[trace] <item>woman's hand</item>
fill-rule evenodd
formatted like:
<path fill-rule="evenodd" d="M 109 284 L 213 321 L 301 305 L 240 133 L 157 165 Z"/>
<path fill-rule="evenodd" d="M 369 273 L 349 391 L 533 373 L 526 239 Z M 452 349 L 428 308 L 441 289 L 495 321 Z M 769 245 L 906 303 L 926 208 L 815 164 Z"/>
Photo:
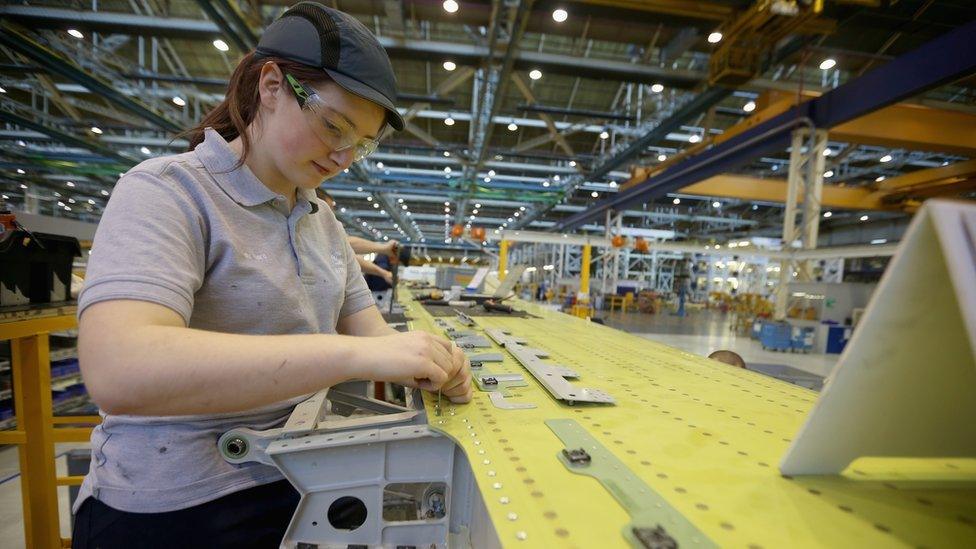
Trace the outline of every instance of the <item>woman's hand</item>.
<path fill-rule="evenodd" d="M 458 359 L 454 354 L 455 345 L 443 338 L 420 330 L 378 337 L 362 338 L 359 343 L 363 348 L 362 355 L 365 359 L 363 377 L 371 380 L 391 382 L 410 387 L 417 387 L 429 391 L 443 390 L 449 387 L 453 389 L 456 386 L 447 383 L 453 383 L 466 363 L 464 359 Z M 468 385 L 470 385 L 470 374 L 468 370 Z"/>
<path fill-rule="evenodd" d="M 465 354 L 457 345 L 452 343 L 452 360 L 455 367 L 457 367 L 456 374 L 443 385 L 441 389 L 444 396 L 446 396 L 454 403 L 466 403 L 470 401 L 472 397 L 472 380 L 470 368 L 470 362 Z"/>

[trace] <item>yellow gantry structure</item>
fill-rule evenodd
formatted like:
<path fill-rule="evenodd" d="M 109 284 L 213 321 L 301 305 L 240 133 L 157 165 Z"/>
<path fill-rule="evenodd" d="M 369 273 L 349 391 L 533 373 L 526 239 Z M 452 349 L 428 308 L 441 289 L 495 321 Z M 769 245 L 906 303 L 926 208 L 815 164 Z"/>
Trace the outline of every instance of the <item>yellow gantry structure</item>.
<path fill-rule="evenodd" d="M 498 409 L 483 391 L 477 391 L 471 404 L 448 406 L 440 418 L 433 414 L 434 399 L 424 396 L 432 427 L 455 440 L 467 455 L 496 530 L 504 547 L 629 547 L 628 528 L 636 516 L 657 520 L 671 532 L 695 531 L 681 539 L 681 547 L 976 547 L 976 464 L 971 460 L 858 460 L 841 476 L 784 478 L 776 467 L 818 397 L 817 392 L 727 365 L 532 304 L 516 301 L 515 306 L 535 317 L 475 317 L 476 329 L 503 329 L 550 355 L 548 361 L 574 370 L 580 375 L 572 383 L 605 391 L 616 399 L 616 405 L 574 404 L 555 399 L 509 354 L 502 363 L 484 363 L 493 375 L 523 374 L 527 386 L 504 389 L 508 402 L 535 405 L 530 409 Z M 569 447 L 558 434 L 585 446 L 618 480 L 607 484 L 567 467 L 560 454 Z M 413 328 L 442 334 L 431 315 L 408 296 L 404 304 Z M 450 326 L 464 328 L 449 317 Z"/>

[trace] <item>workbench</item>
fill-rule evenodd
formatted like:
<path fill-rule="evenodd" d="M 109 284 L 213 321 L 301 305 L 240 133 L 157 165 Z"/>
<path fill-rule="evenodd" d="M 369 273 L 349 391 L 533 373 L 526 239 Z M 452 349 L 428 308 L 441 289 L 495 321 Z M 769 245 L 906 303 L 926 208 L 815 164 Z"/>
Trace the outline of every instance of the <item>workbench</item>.
<path fill-rule="evenodd" d="M 526 386 L 507 389 L 508 402 L 535 405 L 530 409 L 498 409 L 485 391 L 476 390 L 471 404 L 443 406 L 443 414 L 435 416 L 436 395 L 423 395 L 431 428 L 450 437 L 464 450 L 502 546 L 509 547 L 636 547 L 628 525 L 635 519 L 661 524 L 684 546 L 775 547 L 975 547 L 976 538 L 976 466 L 971 459 L 857 460 L 840 476 L 781 476 L 777 466 L 818 397 L 816 392 L 526 302 L 509 302 L 536 318 L 476 317 L 474 329 L 450 320 L 453 330 L 505 330 L 548 354 L 550 361 L 577 371 L 573 383 L 601 390 L 615 398 L 616 404 L 569 403 L 554 398 L 508 353 L 496 346 L 477 350 L 502 352 L 504 361 L 484 364 L 494 374 L 523 374 Z M 404 292 L 403 303 L 412 328 L 444 335 L 446 320 L 437 320 Z M 595 463 L 608 464 L 604 483 L 573 468 L 561 453 L 564 449 L 587 448 Z"/>

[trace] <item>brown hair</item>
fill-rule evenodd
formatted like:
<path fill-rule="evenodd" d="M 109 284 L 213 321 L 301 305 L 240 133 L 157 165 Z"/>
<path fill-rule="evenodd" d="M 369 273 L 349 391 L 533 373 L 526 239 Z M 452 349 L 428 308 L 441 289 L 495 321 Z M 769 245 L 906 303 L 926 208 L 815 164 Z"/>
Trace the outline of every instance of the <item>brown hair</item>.
<path fill-rule="evenodd" d="M 263 66 L 268 62 L 275 62 L 283 73 L 287 73 L 304 83 L 317 84 L 331 80 L 323 69 L 272 56 L 259 56 L 253 51 L 243 57 L 231 76 L 224 100 L 208 113 L 203 118 L 197 126 L 180 134 L 189 138 L 189 151 L 193 149 L 204 140 L 204 130 L 210 126 L 228 142 L 238 137 L 242 137 L 243 151 L 237 167 L 243 164 L 250 152 L 251 144 L 246 129 L 255 119 L 260 107 L 259 81 Z M 292 94 L 289 86 L 285 83 L 285 93 Z"/>

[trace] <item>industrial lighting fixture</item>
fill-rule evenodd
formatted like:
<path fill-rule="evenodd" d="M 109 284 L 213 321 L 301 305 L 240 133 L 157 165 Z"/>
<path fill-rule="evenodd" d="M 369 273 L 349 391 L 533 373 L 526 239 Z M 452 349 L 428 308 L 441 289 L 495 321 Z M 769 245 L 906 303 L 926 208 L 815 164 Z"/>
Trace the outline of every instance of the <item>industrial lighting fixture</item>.
<path fill-rule="evenodd" d="M 507 127 L 509 131 L 516 131 L 518 128 L 517 124 L 513 123 L 515 122 L 510 122 Z"/>
<path fill-rule="evenodd" d="M 95 134 L 99 135 L 103 134 L 103 131 L 99 128 L 95 126 L 94 126 L 90 128 L 90 131 Z"/>
<path fill-rule="evenodd" d="M 452 168 L 449 166 L 448 166 L 443 169 L 443 170 L 445 174 L 449 174 L 452 172 Z"/>
<path fill-rule="evenodd" d="M 609 133 L 606 131 L 602 131 L 599 135 L 600 139 L 606 139 L 609 137 Z"/>
<path fill-rule="evenodd" d="M 496 173 L 494 169 L 490 170 L 489 169 L 488 176 L 493 177 L 497 174 Z"/>
<path fill-rule="evenodd" d="M 689 138 L 688 141 L 691 143 L 697 143 L 701 141 L 701 136 L 700 136 L 696 134 L 692 134 Z"/>
<path fill-rule="evenodd" d="M 345 213 L 346 212 L 346 208 L 345 207 L 341 207 L 340 210 L 341 213 Z"/>
<path fill-rule="evenodd" d="M 530 71 L 529 75 L 530 79 L 534 80 L 538 80 L 542 78 L 542 72 L 538 69 L 534 69 Z"/>
<path fill-rule="evenodd" d="M 557 174 L 556 173 L 553 177 L 553 179 L 554 181 L 559 182 L 560 180 L 560 176 Z"/>
<path fill-rule="evenodd" d="M 593 191 L 592 193 L 591 191 L 591 197 L 596 198 L 597 198 L 599 197 L 599 193 L 597 191 Z"/>
<path fill-rule="evenodd" d="M 476 203 L 475 206 L 476 209 L 480 208 L 483 206 L 479 203 Z M 477 213 L 476 211 L 475 213 Z"/>
<path fill-rule="evenodd" d="M 668 157 L 664 154 L 662 153 L 658 155 L 657 160 L 661 162 L 665 161 L 667 158 Z"/>
<path fill-rule="evenodd" d="M 680 204 L 681 202 L 680 198 L 674 198 L 673 200 L 673 204 L 676 205 Z"/>
<path fill-rule="evenodd" d="M 826 178 L 829 178 L 833 176 L 834 174 L 833 170 L 828 170 L 822 175 Z"/>
<path fill-rule="evenodd" d="M 754 101 L 750 100 L 743 107 L 743 111 L 746 112 L 750 112 L 754 111 L 756 107 L 756 103 Z"/>
<path fill-rule="evenodd" d="M 101 195 L 105 196 L 109 196 L 109 191 L 102 189 L 100 192 Z"/>
<path fill-rule="evenodd" d="M 449 116 L 444 120 L 444 124 L 448 126 L 452 126 L 455 124 L 455 120 L 451 117 Z"/>
<path fill-rule="evenodd" d="M 550 182 L 548 181 L 543 181 L 542 186 L 544 187 L 548 187 L 550 186 Z"/>
<path fill-rule="evenodd" d="M 447 71 L 453 71 L 457 68 L 456 64 L 452 61 L 447 60 L 443 64 L 443 68 Z"/>
<path fill-rule="evenodd" d="M 710 44 L 715 44 L 721 41 L 723 37 L 723 33 L 716 31 L 713 32 L 708 35 L 707 40 Z"/>
<path fill-rule="evenodd" d="M 882 163 L 886 163 L 891 161 L 893 157 L 889 154 L 887 154 L 883 156 L 878 160 Z"/>
<path fill-rule="evenodd" d="M 885 239 L 872 239 L 870 242 L 873 245 L 884 244 L 888 241 Z"/>
<path fill-rule="evenodd" d="M 836 60 L 832 58 L 826 58 L 820 63 L 819 68 L 822 70 L 828 70 L 836 66 Z"/>
<path fill-rule="evenodd" d="M 18 146 L 25 147 L 27 146 L 26 142 L 25 142 L 22 140 L 18 140 L 17 143 Z"/>
<path fill-rule="evenodd" d="M 514 217 L 518 217 L 520 216 L 520 212 L 515 212 L 514 215 Z"/>
<path fill-rule="evenodd" d="M 823 152 L 823 156 L 827 157 L 834 153 L 833 152 L 830 148 L 825 148 Z"/>
<path fill-rule="evenodd" d="M 67 181 L 66 184 L 66 186 L 71 187 L 75 187 L 75 183 L 71 181 Z"/>
<path fill-rule="evenodd" d="M 880 176 L 879 176 L 874 180 L 877 182 L 881 182 L 885 180 L 886 178 L 886 176 L 882 175 Z"/>
<path fill-rule="evenodd" d="M 144 146 L 140 148 L 140 150 L 144 155 L 148 155 L 147 156 L 152 154 L 149 148 Z"/>
<path fill-rule="evenodd" d="M 523 206 L 520 206 L 519 209 L 520 211 L 524 211 L 527 209 Z"/>
<path fill-rule="evenodd" d="M 76 38 L 80 39 L 84 38 L 84 37 L 83 33 L 76 29 L 68 29 L 67 32 L 70 35 Z"/>
<path fill-rule="evenodd" d="M 450 157 L 451 155 L 452 154 L 448 151 L 444 151 L 443 154 L 444 157 Z"/>
<path fill-rule="evenodd" d="M 449 13 L 454 13 L 458 11 L 459 7 L 458 3 L 454 0 L 445 0 L 442 5 L 444 10 Z"/>
<path fill-rule="evenodd" d="M 28 187 L 26 184 L 22 184 L 21 183 L 20 188 L 25 190 L 29 188 Z"/>
<path fill-rule="evenodd" d="M 718 201 L 714 201 L 712 204 L 712 206 L 716 208 L 720 208 L 721 207 L 721 203 Z"/>
<path fill-rule="evenodd" d="M 174 96 L 171 101 L 178 106 L 182 107 L 186 105 L 186 101 L 182 98 L 178 96 Z"/>
<path fill-rule="evenodd" d="M 450 202 L 446 201 L 444 202 L 444 206 L 450 206 Z"/>
<path fill-rule="evenodd" d="M 366 198 L 368 202 L 372 202 L 373 198 L 372 196 L 367 196 Z"/>
<path fill-rule="evenodd" d="M 383 169 L 384 167 L 384 166 L 383 162 L 378 162 L 377 161 L 376 166 L 379 169 Z"/>
<path fill-rule="evenodd" d="M 574 167 L 576 167 L 577 164 L 575 160 L 571 160 L 569 163 L 569 166 Z"/>
<path fill-rule="evenodd" d="M 868 215 L 863 215 L 859 218 L 861 222 L 866 221 L 870 218 L 869 217 Z"/>
<path fill-rule="evenodd" d="M 378 203 L 373 203 L 373 205 L 374 209 L 378 209 L 380 207 Z"/>
<path fill-rule="evenodd" d="M 95 205 L 95 201 L 92 199 L 88 199 L 87 202 L 92 205 Z"/>
<path fill-rule="evenodd" d="M 616 181 L 610 181 L 609 183 L 609 187 L 614 188 L 616 188 L 618 184 L 617 183 Z"/>
<path fill-rule="evenodd" d="M 489 183 L 491 182 L 491 178 L 487 176 L 483 178 L 483 180 L 485 183 Z"/>
<path fill-rule="evenodd" d="M 0 87 L 0 93 L 7 93 L 5 89 L 6 88 Z"/>
<path fill-rule="evenodd" d="M 659 83 L 655 83 L 650 88 L 652 92 L 656 93 L 660 93 L 664 90 L 664 86 L 663 85 Z"/>
<path fill-rule="evenodd" d="M 16 171 L 17 171 L 17 173 L 22 175 L 26 173 L 23 169 L 18 168 Z"/>
<path fill-rule="evenodd" d="M 831 211 L 827 211 L 823 213 L 823 217 L 825 218 L 829 218 L 832 217 L 832 213 Z"/>
<path fill-rule="evenodd" d="M 479 210 L 477 208 L 472 210 L 472 214 L 478 214 L 479 212 Z"/>
<path fill-rule="evenodd" d="M 225 52 L 229 51 L 229 45 L 221 39 L 217 39 L 213 41 L 214 47 L 220 51 Z"/>
<path fill-rule="evenodd" d="M 552 13 L 552 17 L 555 22 L 561 23 L 567 20 L 568 16 L 567 11 L 561 8 L 557 8 Z"/>

